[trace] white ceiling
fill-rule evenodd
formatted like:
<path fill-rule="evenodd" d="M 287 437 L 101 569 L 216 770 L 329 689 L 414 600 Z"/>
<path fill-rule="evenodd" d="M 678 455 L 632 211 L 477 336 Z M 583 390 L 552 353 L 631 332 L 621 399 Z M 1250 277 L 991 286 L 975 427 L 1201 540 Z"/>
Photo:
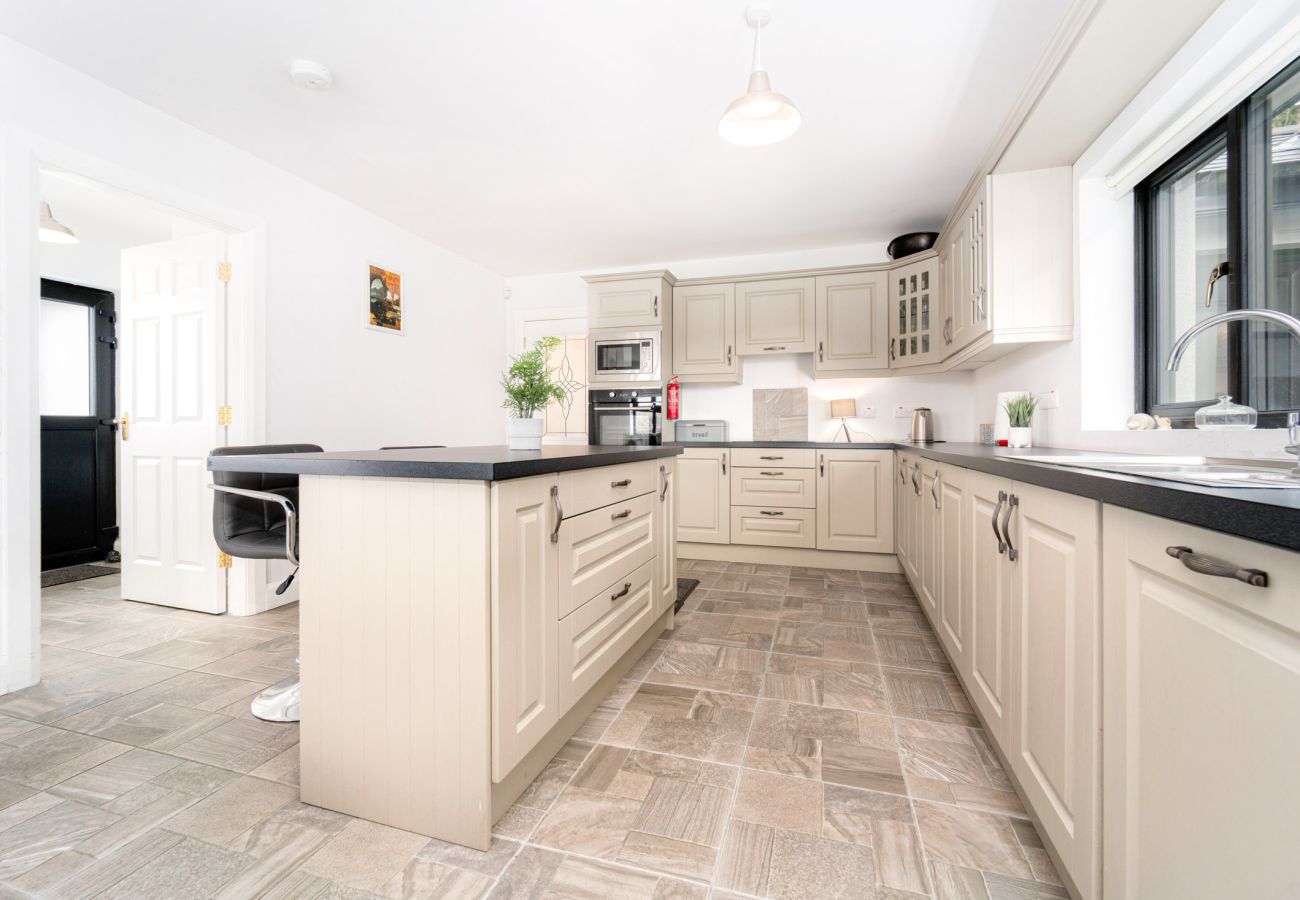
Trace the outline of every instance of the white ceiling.
<path fill-rule="evenodd" d="M 791 97 L 804 115 L 803 127 L 792 139 L 769 148 L 735 148 L 717 138 L 716 118 L 745 87 L 751 38 L 742 18 L 746 0 L 573 0 L 562 2 L 347 0 L 225 0 L 215 3 L 139 0 L 92 4 L 79 0 L 0 0 L 0 31 L 507 276 L 870 242 L 941 225 L 1041 53 L 1068 0 L 935 0 L 926 4 L 875 0 L 777 0 L 774 21 L 764 34 L 764 55 L 775 89 Z M 290 84 L 286 65 L 302 56 L 332 67 L 337 85 L 329 94 L 311 94 Z"/>

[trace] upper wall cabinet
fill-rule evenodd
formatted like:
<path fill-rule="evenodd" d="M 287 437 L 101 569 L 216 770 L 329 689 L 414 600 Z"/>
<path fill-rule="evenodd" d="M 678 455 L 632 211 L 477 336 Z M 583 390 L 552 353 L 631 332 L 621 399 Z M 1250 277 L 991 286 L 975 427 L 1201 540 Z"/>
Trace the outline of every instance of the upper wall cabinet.
<path fill-rule="evenodd" d="M 811 352 L 815 350 L 815 279 L 811 277 L 741 282 L 736 284 L 737 330 L 737 352 L 741 355 L 754 355 Z"/>
<path fill-rule="evenodd" d="M 987 176 L 983 185 L 942 239 L 951 273 L 945 280 L 951 288 L 952 344 L 948 367 L 976 367 L 1031 342 L 1070 340 L 1073 336 L 1072 213 L 1073 179 L 1069 166 Z"/>
<path fill-rule="evenodd" d="M 888 317 L 890 337 L 890 366 L 895 369 L 934 364 L 942 361 L 946 354 L 947 317 L 942 307 L 936 257 L 931 255 L 925 259 L 893 269 L 888 273 Z"/>
<path fill-rule="evenodd" d="M 886 294 L 887 274 L 879 271 L 819 276 L 815 278 L 816 302 L 815 322 L 817 344 L 814 356 L 814 375 L 818 378 L 852 377 L 877 374 L 889 367 L 887 343 Z"/>
<path fill-rule="evenodd" d="M 663 327 L 670 313 L 673 280 L 667 272 L 655 272 L 638 275 L 622 275 L 614 277 L 588 277 L 588 329 L 637 329 Z"/>
<path fill-rule="evenodd" d="M 741 368 L 739 356 L 736 352 L 736 311 L 735 284 L 726 283 L 690 285 L 675 288 L 673 298 L 673 372 L 684 381 L 740 382 Z"/>

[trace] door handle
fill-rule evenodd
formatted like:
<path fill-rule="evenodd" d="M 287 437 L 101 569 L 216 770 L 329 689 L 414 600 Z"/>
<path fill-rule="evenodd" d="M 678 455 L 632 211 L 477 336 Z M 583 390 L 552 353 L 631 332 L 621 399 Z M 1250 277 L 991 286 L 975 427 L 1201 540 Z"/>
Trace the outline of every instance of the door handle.
<path fill-rule="evenodd" d="M 920 486 L 918 480 L 918 475 L 920 468 L 918 463 L 913 466 L 911 481 L 916 496 L 920 496 Z"/>
<path fill-rule="evenodd" d="M 1232 271 L 1231 265 L 1228 261 L 1224 261 L 1217 264 L 1210 270 L 1205 289 L 1205 308 L 1211 308 L 1213 288 L 1215 283 L 1222 277 L 1230 275 Z"/>
<path fill-rule="evenodd" d="M 630 582 L 625 582 L 621 590 L 611 595 L 610 599 L 612 603 L 625 596 L 629 593 L 632 586 Z"/>
<path fill-rule="evenodd" d="M 999 531 L 998 518 L 1000 512 L 1007 499 L 1006 491 L 999 491 L 995 508 L 992 514 L 992 525 L 993 531 L 998 542 L 998 551 L 999 555 L 1005 553 L 1007 544 L 1002 535 Z"/>
<path fill-rule="evenodd" d="M 631 509 L 630 508 L 618 513 L 613 513 L 610 517 L 612 521 L 624 519 L 629 517 L 631 513 Z"/>
<path fill-rule="evenodd" d="M 891 338 L 889 344 L 889 357 L 892 362 L 896 358 L 895 353 L 896 338 Z"/>
<path fill-rule="evenodd" d="M 665 466 L 661 465 L 659 469 L 661 476 L 661 480 L 662 486 L 660 496 L 659 498 L 661 502 L 665 501 L 667 490 L 668 492 L 669 482 Z"/>
<path fill-rule="evenodd" d="M 555 514 L 554 526 L 550 538 L 550 543 L 558 543 L 558 536 L 563 518 L 563 511 L 558 491 L 558 486 L 554 485 L 550 489 L 550 493 L 554 508 Z"/>
<path fill-rule="evenodd" d="M 630 486 L 632 482 L 630 478 L 618 481 L 614 481 L 610 483 L 610 488 L 618 488 Z"/>
<path fill-rule="evenodd" d="M 1006 541 L 1008 559 L 1013 562 L 1017 561 L 1019 552 L 1012 543 L 1009 527 L 1012 512 L 1018 505 L 1019 501 L 1017 495 L 1011 494 L 1008 498 L 1001 525 L 1003 535 Z"/>
<path fill-rule="evenodd" d="M 1252 586 L 1268 587 L 1268 576 L 1266 572 L 1256 569 L 1242 568 L 1218 559 L 1198 554 L 1189 547 L 1181 546 L 1170 546 L 1165 549 L 1168 555 L 1177 559 L 1191 571 L 1210 576 L 1232 578 Z"/>
<path fill-rule="evenodd" d="M 129 412 L 123 412 L 120 417 L 109 420 L 109 423 L 121 427 L 122 440 L 125 441 L 129 440 Z"/>
<path fill-rule="evenodd" d="M 819 473 L 821 477 L 825 477 L 825 459 L 824 454 L 819 454 Z"/>

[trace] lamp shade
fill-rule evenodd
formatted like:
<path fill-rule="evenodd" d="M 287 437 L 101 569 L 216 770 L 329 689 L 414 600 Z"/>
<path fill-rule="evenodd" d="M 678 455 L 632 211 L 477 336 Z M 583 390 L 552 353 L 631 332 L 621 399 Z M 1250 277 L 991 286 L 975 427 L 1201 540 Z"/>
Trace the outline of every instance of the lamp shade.
<path fill-rule="evenodd" d="M 50 206 L 47 202 L 41 201 L 40 218 L 38 235 L 40 240 L 49 243 L 74 244 L 78 242 L 78 238 L 72 230 L 54 218 Z"/>
<path fill-rule="evenodd" d="M 831 416 L 834 418 L 853 418 L 857 416 L 856 407 L 856 401 L 852 399 L 831 400 Z"/>
<path fill-rule="evenodd" d="M 719 121 L 718 130 L 721 137 L 731 143 L 743 146 L 760 146 L 778 142 L 792 135 L 800 125 L 801 115 L 788 98 L 771 90 L 770 81 L 766 71 L 759 69 L 751 73 L 747 93 L 730 104 Z"/>

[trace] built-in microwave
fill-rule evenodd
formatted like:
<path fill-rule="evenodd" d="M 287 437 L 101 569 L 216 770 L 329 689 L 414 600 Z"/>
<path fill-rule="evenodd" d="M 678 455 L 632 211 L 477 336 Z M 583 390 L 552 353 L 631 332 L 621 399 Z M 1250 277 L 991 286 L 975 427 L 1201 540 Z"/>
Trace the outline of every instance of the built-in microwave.
<path fill-rule="evenodd" d="M 590 347 L 588 379 L 591 384 L 616 384 L 623 383 L 656 382 L 660 381 L 660 356 L 661 332 L 657 330 L 624 332 L 590 335 L 588 342 Z"/>

